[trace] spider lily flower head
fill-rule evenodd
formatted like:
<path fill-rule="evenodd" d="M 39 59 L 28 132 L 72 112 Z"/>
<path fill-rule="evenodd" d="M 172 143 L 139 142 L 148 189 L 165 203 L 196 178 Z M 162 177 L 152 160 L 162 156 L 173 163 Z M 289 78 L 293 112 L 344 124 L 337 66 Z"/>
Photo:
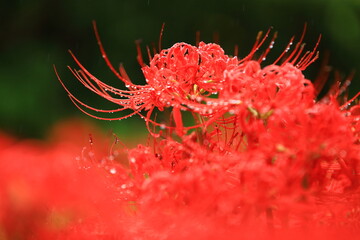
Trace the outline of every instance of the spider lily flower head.
<path fill-rule="evenodd" d="M 158 89 L 157 95 L 161 96 L 166 94 L 162 94 L 162 91 L 167 91 L 170 96 L 172 94 L 183 99 L 193 98 L 206 92 L 209 95 L 217 91 L 221 88 L 221 84 L 224 80 L 223 75 L 224 70 L 238 63 L 237 58 L 231 58 L 225 54 L 218 44 L 206 44 L 201 41 L 198 47 L 183 43 L 177 43 L 168 49 L 163 50 L 152 58 L 149 66 L 146 65 L 141 68 L 148 84 Z M 174 98 L 175 102 L 178 99 Z"/>
<path fill-rule="evenodd" d="M 263 69 L 259 65 L 266 57 L 273 45 L 277 34 L 275 34 L 268 47 L 258 58 L 253 57 L 268 37 L 270 30 L 263 36 L 259 34 L 253 48 L 245 58 L 240 59 L 226 55 L 221 47 L 217 44 L 200 42 L 198 46 L 194 46 L 184 43 L 177 43 L 168 49 L 164 49 L 152 56 L 148 48 L 148 53 L 150 61 L 149 65 L 145 65 L 138 45 L 138 61 L 141 66 L 146 81 L 145 85 L 133 84 L 122 65 L 118 72 L 112 65 L 106 54 L 100 39 L 95 23 L 94 24 L 95 34 L 104 60 L 115 75 L 124 82 L 127 90 L 115 88 L 98 79 L 87 70 L 71 51 L 70 53 L 81 70 L 69 68 L 78 80 L 88 89 L 119 107 L 108 110 L 101 109 L 90 106 L 73 95 L 66 87 L 58 75 L 59 80 L 76 106 L 85 113 L 95 118 L 106 120 L 120 120 L 137 114 L 146 120 L 149 131 L 152 132 L 149 123 L 154 124 L 154 126 L 175 129 L 180 136 L 189 129 L 208 125 L 229 112 L 233 113 L 237 107 L 245 101 L 250 102 L 286 102 L 290 99 L 277 100 L 284 97 L 289 89 L 295 92 L 298 84 L 299 88 L 292 102 L 302 99 L 306 94 L 309 99 L 314 97 L 311 83 L 300 72 L 317 59 L 316 49 L 318 42 L 313 51 L 306 53 L 300 58 L 304 48 L 302 44 L 304 33 L 291 53 L 285 59 L 281 65 L 276 65 L 289 50 L 294 38 L 292 38 L 284 53 L 271 65 Z M 157 123 L 152 116 L 155 108 L 163 112 L 164 108 L 173 108 L 172 117 L 175 123 L 175 127 Z M 180 109 L 203 117 L 202 121 L 189 126 L 183 126 Z M 120 113 L 126 110 L 133 110 L 130 114 L 117 117 L 103 117 L 91 112 L 113 114 Z M 252 94 L 261 88 L 265 88 L 270 96 L 252 96 Z"/>

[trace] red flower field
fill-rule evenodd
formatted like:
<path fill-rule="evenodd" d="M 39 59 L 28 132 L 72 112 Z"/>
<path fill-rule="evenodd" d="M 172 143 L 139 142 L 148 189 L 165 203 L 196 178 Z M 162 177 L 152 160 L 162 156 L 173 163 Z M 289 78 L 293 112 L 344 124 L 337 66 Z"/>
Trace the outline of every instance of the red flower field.
<path fill-rule="evenodd" d="M 76 121 L 57 126 L 49 142 L 19 141 L 4 135 L 0 136 L 0 239 L 298 239 L 309 238 L 332 239 L 345 238 L 360 233 L 360 177 L 359 106 L 355 97 L 349 100 L 343 83 L 335 83 L 326 96 L 319 98 L 322 78 L 313 82 L 305 78 L 302 71 L 317 58 L 316 48 L 304 53 L 303 35 L 291 50 L 292 39 L 282 55 L 272 64 L 265 66 L 263 62 L 273 46 L 276 35 L 266 44 L 269 32 L 263 37 L 259 34 L 252 50 L 245 58 L 226 55 L 218 44 L 200 42 L 197 46 L 179 42 L 168 49 L 148 49 L 149 65 L 145 64 L 138 46 L 138 59 L 147 84 L 143 85 L 133 84 L 121 65 L 118 72 L 108 59 L 95 26 L 96 36 L 104 59 L 116 76 L 124 83 L 126 90 L 113 87 L 93 76 L 71 52 L 80 70 L 69 68 L 75 76 L 86 88 L 114 104 L 114 109 L 105 110 L 92 107 L 69 90 L 57 74 L 70 98 L 81 111 L 95 118 L 106 120 L 118 120 L 135 115 L 143 117 L 149 131 L 149 143 L 132 149 L 126 148 L 126 139 L 113 139 L 100 133 L 94 128 Z"/>

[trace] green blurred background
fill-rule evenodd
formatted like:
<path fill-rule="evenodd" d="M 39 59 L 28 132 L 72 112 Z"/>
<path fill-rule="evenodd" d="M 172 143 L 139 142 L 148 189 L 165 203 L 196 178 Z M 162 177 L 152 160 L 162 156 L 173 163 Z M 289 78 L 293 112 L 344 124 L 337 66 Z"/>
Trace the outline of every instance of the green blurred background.
<path fill-rule="evenodd" d="M 360 0 L 294 0 L 290 1 L 280 0 L 181 0 L 105 0 L 99 1 L 79 0 L 0 0 L 0 129 L 21 137 L 42 137 L 50 127 L 59 121 L 75 116 L 90 120 L 74 107 L 56 78 L 53 68 L 55 64 L 63 80 L 78 97 L 100 107 L 105 105 L 104 101 L 95 97 L 78 84 L 66 68 L 67 65 L 76 66 L 66 50 L 71 49 L 92 73 L 108 83 L 121 86 L 103 62 L 94 37 L 91 21 L 96 20 L 103 43 L 112 62 L 116 65 L 122 62 L 133 81 L 141 83 L 143 79 L 136 60 L 135 40 L 142 39 L 143 46 L 157 42 L 162 22 L 166 24 L 162 46 L 166 48 L 177 42 L 182 41 L 195 44 L 195 31 L 201 31 L 201 41 L 212 42 L 214 33 L 219 35 L 220 43 L 227 53 L 231 55 L 235 44 L 239 44 L 239 56 L 245 56 L 250 49 L 259 30 L 266 30 L 272 25 L 279 35 L 273 50 L 265 64 L 269 64 L 284 48 L 292 35 L 300 36 L 304 23 L 308 22 L 308 29 L 305 40 L 308 50 L 312 49 L 318 38 L 319 34 L 323 35 L 320 47 L 320 59 L 328 50 L 331 65 L 345 76 L 353 70 L 357 70 L 352 87 L 353 93 L 360 90 Z M 145 131 L 144 125 L 138 117 L 118 122 L 107 122 L 96 120 L 91 120 L 106 129 L 111 129 L 118 133 L 129 134 Z M 311 79 L 315 77 L 321 60 L 305 70 L 305 75 Z"/>

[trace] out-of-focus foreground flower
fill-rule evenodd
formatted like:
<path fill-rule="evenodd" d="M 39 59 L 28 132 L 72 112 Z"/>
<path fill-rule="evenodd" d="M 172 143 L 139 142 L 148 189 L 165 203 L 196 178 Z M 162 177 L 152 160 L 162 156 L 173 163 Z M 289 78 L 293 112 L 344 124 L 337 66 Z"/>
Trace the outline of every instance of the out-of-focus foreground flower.
<path fill-rule="evenodd" d="M 360 193 L 359 108 L 354 99 L 347 100 L 342 84 L 335 84 L 324 98 L 317 100 L 322 78 L 314 84 L 303 76 L 302 71 L 317 58 L 316 48 L 312 51 L 303 53 L 302 37 L 292 50 L 289 45 L 279 59 L 269 66 L 260 66 L 274 44 L 273 38 L 263 53 L 257 51 L 267 39 L 259 36 L 249 55 L 242 59 L 226 55 L 219 45 L 200 42 L 197 46 L 180 43 L 154 54 L 149 53 L 150 65 L 145 64 L 139 51 L 138 59 L 146 80 L 146 85 L 133 84 L 122 66 L 118 72 L 109 62 L 96 30 L 96 35 L 104 58 L 110 68 L 125 85 L 127 90 L 112 87 L 96 78 L 73 56 L 81 70 L 70 69 L 78 80 L 90 90 L 115 104 L 116 109 L 104 110 L 90 106 L 78 98 L 61 82 L 77 107 L 89 115 L 101 119 L 120 119 L 137 114 L 144 118 L 150 132 L 149 143 L 133 149 L 121 148 L 115 143 L 102 143 L 104 137 L 90 137 L 90 143 L 65 146 L 66 140 L 60 140 L 49 148 L 26 143 L 15 144 L 3 137 L 4 147 L 0 151 L 1 160 L 0 177 L 4 197 L 0 201 L 0 237 L 7 239 L 47 239 L 55 237 L 63 239 L 281 239 L 311 237 L 336 238 L 358 233 L 360 226 Z M 73 131 L 61 129 L 63 138 Z"/>

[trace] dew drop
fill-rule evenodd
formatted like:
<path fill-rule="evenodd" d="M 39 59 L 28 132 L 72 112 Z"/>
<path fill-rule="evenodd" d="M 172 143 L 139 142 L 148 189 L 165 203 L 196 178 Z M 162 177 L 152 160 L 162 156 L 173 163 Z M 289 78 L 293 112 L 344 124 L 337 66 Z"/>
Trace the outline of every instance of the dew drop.
<path fill-rule="evenodd" d="M 241 100 L 231 99 L 229 101 L 230 104 L 241 104 Z"/>
<path fill-rule="evenodd" d="M 111 174 L 116 174 L 117 172 L 115 168 L 112 168 L 109 170 Z"/>

